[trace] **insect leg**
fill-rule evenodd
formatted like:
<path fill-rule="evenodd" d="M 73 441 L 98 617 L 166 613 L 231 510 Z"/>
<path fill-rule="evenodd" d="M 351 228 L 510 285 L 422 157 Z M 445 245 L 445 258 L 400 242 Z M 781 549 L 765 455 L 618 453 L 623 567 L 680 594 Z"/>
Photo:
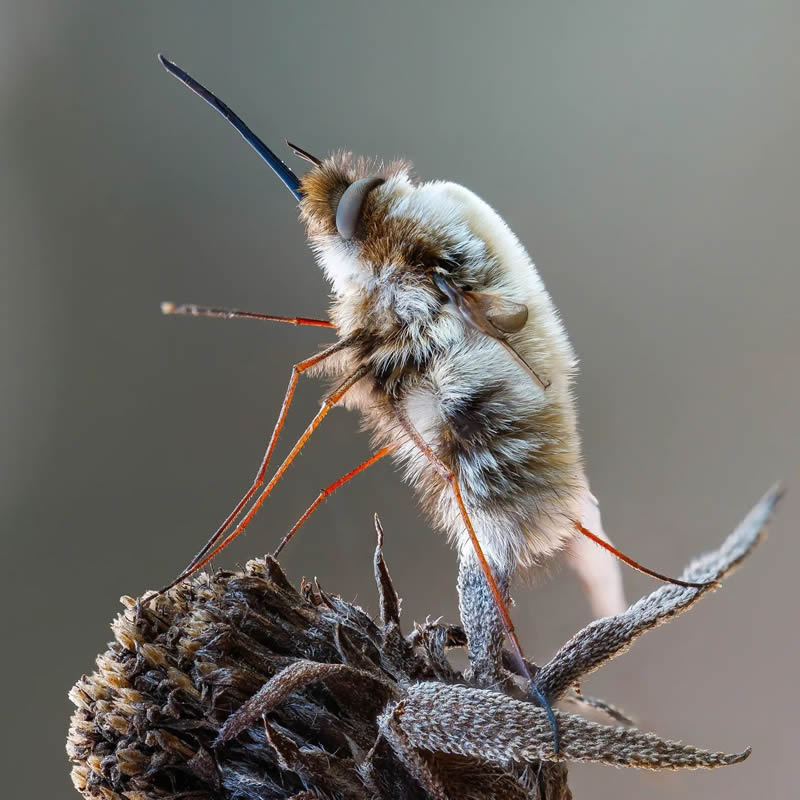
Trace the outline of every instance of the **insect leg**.
<path fill-rule="evenodd" d="M 414 443 L 449 485 L 454 495 L 477 560 L 512 647 L 512 653 L 515 657 L 519 672 L 528 682 L 532 695 L 547 714 L 554 735 L 554 753 L 558 756 L 558 727 L 555 715 L 549 703 L 537 686 L 529 669 L 503 596 L 477 536 L 462 497 L 457 477 L 428 445 L 397 403 L 392 402 L 392 407 L 398 421 Z"/>
<path fill-rule="evenodd" d="M 387 455 L 397 449 L 398 444 L 391 444 L 380 449 L 368 459 L 322 491 L 285 536 L 273 553 L 273 557 L 277 558 L 283 549 L 321 503 L 337 489 Z"/>
<path fill-rule="evenodd" d="M 687 588 L 706 588 L 717 584 L 717 581 L 712 581 L 700 583 L 683 581 L 669 577 L 645 567 L 620 551 L 609 542 L 589 530 L 579 522 L 574 522 L 575 528 L 581 534 L 602 547 L 624 563 L 636 570 L 651 577 L 655 578 L 663 582 Z"/>
<path fill-rule="evenodd" d="M 222 534 L 216 535 L 213 541 L 204 548 L 205 553 L 201 558 L 196 558 L 190 566 L 168 586 L 161 590 L 159 594 L 171 588 L 202 568 L 243 532 L 280 479 L 321 422 L 328 413 L 352 386 L 366 374 L 368 368 L 361 366 L 353 373 L 332 393 L 326 398 L 320 410 L 295 444 L 266 486 L 237 526 L 221 542 L 217 543 Z M 255 484 L 245 497 L 245 502 L 248 497 L 253 495 L 260 484 Z M 233 520 L 239 513 L 235 510 L 228 519 Z M 230 523 L 220 529 L 223 533 Z M 238 505 L 243 506 L 244 501 Z"/>
<path fill-rule="evenodd" d="M 213 307 L 204 307 L 191 304 L 185 304 L 177 305 L 171 302 L 162 302 L 161 307 L 162 313 L 166 315 L 185 315 L 199 317 L 211 317 L 228 319 L 241 318 L 280 322 L 291 324 L 331 328 L 335 327 L 330 321 L 303 317 L 286 317 L 246 311 Z"/>
<path fill-rule="evenodd" d="M 620 614 L 628 607 L 624 590 L 621 563 L 607 551 L 598 547 L 590 540 L 581 536 L 573 536 L 567 544 L 566 553 L 569 564 L 576 573 L 594 616 L 598 618 Z M 581 505 L 580 522 L 605 540 L 611 542 L 604 530 L 598 501 L 591 492 L 584 475 L 583 499 Z"/>
<path fill-rule="evenodd" d="M 297 383 L 301 374 L 340 350 L 346 345 L 346 341 L 342 340 L 329 347 L 317 354 L 294 365 L 279 415 L 270 438 L 264 455 L 257 473 L 250 488 L 241 499 L 208 541 L 181 573 L 180 577 L 159 591 L 159 595 L 166 591 L 192 572 L 194 567 L 221 538 L 262 484 L 273 452 L 290 407 Z"/>

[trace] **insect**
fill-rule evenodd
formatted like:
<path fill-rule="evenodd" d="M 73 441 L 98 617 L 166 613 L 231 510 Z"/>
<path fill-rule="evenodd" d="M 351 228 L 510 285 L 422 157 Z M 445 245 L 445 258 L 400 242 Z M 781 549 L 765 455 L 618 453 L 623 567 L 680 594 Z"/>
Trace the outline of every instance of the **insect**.
<path fill-rule="evenodd" d="M 554 750 L 558 751 L 556 718 L 532 677 L 508 611 L 508 587 L 514 570 L 532 567 L 564 547 L 580 532 L 630 565 L 664 581 L 693 586 L 646 569 L 618 551 L 582 523 L 582 508 L 587 496 L 572 388 L 576 358 L 556 309 L 525 249 L 496 212 L 468 189 L 447 181 L 416 182 L 405 162 L 382 165 L 340 154 L 321 160 L 290 144 L 311 166 L 300 180 L 228 107 L 176 65 L 159 56 L 165 68 L 223 115 L 265 160 L 298 202 L 311 247 L 333 291 L 329 320 L 289 318 L 231 310 L 164 304 L 163 312 L 201 316 L 244 317 L 331 328 L 339 338 L 331 346 L 293 366 L 284 401 L 254 483 L 183 572 L 163 592 L 204 566 L 244 530 L 330 409 L 338 404 L 359 411 L 372 435 L 375 454 L 322 493 L 278 546 L 277 555 L 326 495 L 380 459 L 391 455 L 403 468 L 435 526 L 447 534 L 458 550 L 460 607 L 475 675 L 489 684 L 500 679 L 503 638 L 510 642 L 515 671 L 527 680 L 529 696 L 546 710 L 554 733 Z M 301 374 L 331 378 L 333 387 L 316 416 L 268 481 L 267 471 Z"/>

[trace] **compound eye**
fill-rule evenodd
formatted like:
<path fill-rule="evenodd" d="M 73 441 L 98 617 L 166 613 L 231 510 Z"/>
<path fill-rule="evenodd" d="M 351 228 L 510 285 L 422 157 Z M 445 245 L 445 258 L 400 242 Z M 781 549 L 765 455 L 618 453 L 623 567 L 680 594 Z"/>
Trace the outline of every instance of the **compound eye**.
<path fill-rule="evenodd" d="M 344 192 L 339 201 L 336 212 L 336 227 L 342 239 L 349 240 L 353 238 L 357 228 L 362 208 L 369 192 L 385 182 L 383 178 L 373 177 L 358 180 L 352 183 Z"/>

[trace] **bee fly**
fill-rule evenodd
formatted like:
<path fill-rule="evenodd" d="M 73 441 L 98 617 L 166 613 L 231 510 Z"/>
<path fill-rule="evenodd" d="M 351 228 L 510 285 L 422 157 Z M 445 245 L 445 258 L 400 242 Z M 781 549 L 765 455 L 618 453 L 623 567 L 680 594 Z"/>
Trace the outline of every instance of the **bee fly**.
<path fill-rule="evenodd" d="M 164 303 L 164 313 L 250 318 L 332 328 L 338 341 L 293 367 L 283 404 L 252 486 L 170 588 L 203 567 L 244 530 L 306 442 L 331 409 L 338 404 L 359 411 L 372 434 L 374 455 L 321 493 L 276 549 L 276 556 L 322 500 L 341 485 L 388 454 L 401 465 L 434 525 L 455 544 L 459 557 L 458 597 L 475 679 L 489 686 L 503 679 L 502 643 L 507 636 L 518 674 L 528 680 L 528 697 L 545 709 L 553 729 L 555 754 L 558 750 L 556 717 L 531 675 L 508 612 L 510 578 L 516 568 L 528 569 L 566 546 L 579 532 L 646 574 L 682 586 L 699 586 L 671 579 L 640 566 L 582 523 L 582 509 L 590 493 L 584 476 L 572 384 L 577 360 L 557 311 L 524 247 L 492 208 L 465 187 L 445 181 L 417 182 L 404 161 L 383 165 L 341 154 L 319 160 L 295 145 L 288 145 L 312 166 L 301 180 L 221 101 L 174 64 L 160 56 L 162 66 L 225 117 L 270 166 L 296 199 L 312 250 L 333 291 L 328 321 Z M 331 378 L 334 386 L 315 417 L 268 482 L 267 469 L 302 373 Z"/>

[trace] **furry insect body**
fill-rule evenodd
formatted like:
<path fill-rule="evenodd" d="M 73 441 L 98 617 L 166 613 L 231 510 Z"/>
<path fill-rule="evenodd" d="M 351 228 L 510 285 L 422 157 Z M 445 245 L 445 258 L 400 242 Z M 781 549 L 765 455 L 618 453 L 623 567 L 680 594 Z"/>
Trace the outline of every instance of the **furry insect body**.
<path fill-rule="evenodd" d="M 342 340 L 353 343 L 315 369 L 340 379 L 363 363 L 369 373 L 340 402 L 361 412 L 378 446 L 401 442 L 395 454 L 432 520 L 462 551 L 471 547 L 452 490 L 398 424 L 393 408 L 400 408 L 435 453 L 456 476 L 485 553 L 498 572 L 509 576 L 516 565 L 528 567 L 560 548 L 573 536 L 585 490 L 571 385 L 576 359 L 556 310 L 524 248 L 495 211 L 465 187 L 445 182 L 416 183 L 404 162 L 383 167 L 338 155 L 313 168 L 301 179 L 301 213 L 312 248 L 334 292 L 330 316 Z M 544 390 L 495 338 L 469 326 L 433 278 L 437 275 L 462 292 L 474 292 L 527 307 L 527 322 L 507 339 L 514 349 L 537 374 L 546 375 L 550 385 Z M 336 228 L 336 205 L 348 186 L 376 174 L 384 179 L 365 199 L 355 237 L 344 241 Z"/>

